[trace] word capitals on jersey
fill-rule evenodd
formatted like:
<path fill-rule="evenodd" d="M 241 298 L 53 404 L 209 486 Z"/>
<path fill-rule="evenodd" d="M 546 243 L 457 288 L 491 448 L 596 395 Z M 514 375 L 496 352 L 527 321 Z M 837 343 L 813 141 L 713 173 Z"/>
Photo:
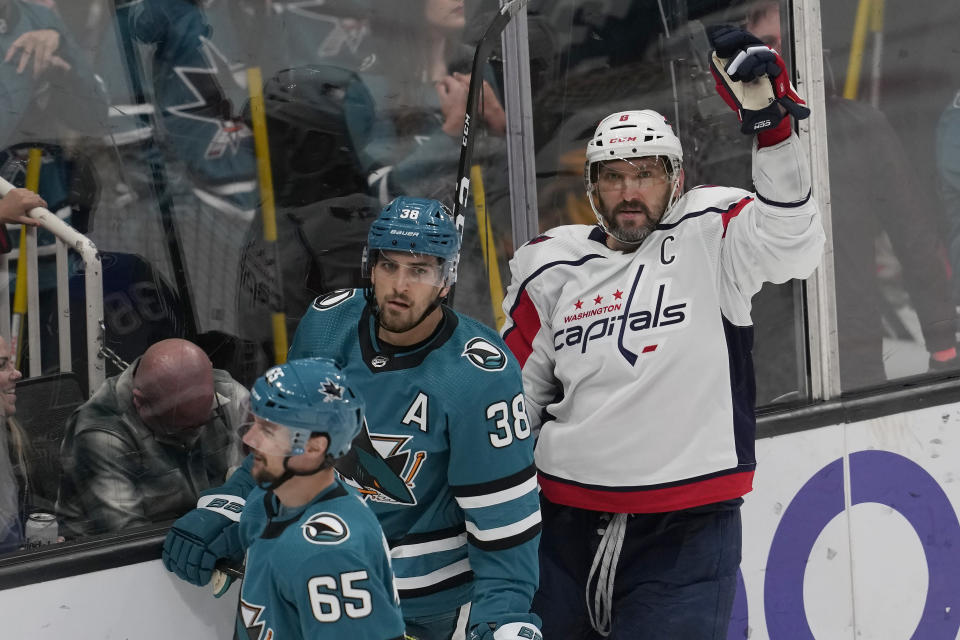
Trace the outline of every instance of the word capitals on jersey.
<path fill-rule="evenodd" d="M 663 281 L 656 284 L 654 294 L 646 307 L 633 303 L 632 297 L 623 302 L 623 292 L 618 288 L 610 297 L 610 301 L 604 305 L 604 295 L 599 293 L 591 300 L 595 307 L 583 309 L 584 300 L 577 300 L 570 312 L 563 315 L 561 320 L 565 327 L 554 332 L 554 350 L 574 348 L 585 354 L 592 342 L 616 338 L 621 351 L 627 359 L 633 363 L 627 355 L 634 353 L 624 346 L 624 340 L 632 335 L 642 335 L 651 337 L 640 348 L 641 354 L 655 351 L 657 347 L 654 335 L 666 330 L 678 329 L 689 321 L 690 301 L 686 299 L 672 299 L 669 294 L 670 281 Z"/>

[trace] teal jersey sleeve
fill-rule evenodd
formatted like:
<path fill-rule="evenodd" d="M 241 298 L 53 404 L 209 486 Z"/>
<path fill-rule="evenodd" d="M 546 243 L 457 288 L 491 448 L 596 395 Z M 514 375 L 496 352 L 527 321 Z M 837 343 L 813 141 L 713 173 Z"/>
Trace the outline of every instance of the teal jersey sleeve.
<path fill-rule="evenodd" d="M 470 616 L 470 627 L 481 623 L 540 622 L 530 611 L 531 600 L 539 582 L 538 550 L 541 522 L 531 426 L 526 414 L 519 366 L 497 335 L 491 332 L 479 338 L 484 344 L 473 343 L 479 356 L 466 379 L 457 381 L 457 386 L 472 391 L 460 394 L 458 421 L 450 430 L 450 455 L 448 477 L 452 492 L 465 515 L 469 561 L 474 574 L 474 585 Z M 502 362 L 499 355 L 490 355 L 497 351 L 504 356 Z"/>

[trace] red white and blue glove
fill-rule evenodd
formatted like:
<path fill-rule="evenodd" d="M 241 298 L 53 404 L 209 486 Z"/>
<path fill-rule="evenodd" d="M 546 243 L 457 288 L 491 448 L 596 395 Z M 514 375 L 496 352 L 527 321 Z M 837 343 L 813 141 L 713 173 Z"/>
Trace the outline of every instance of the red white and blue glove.
<path fill-rule="evenodd" d="M 736 112 L 741 123 L 741 131 L 746 134 L 757 134 L 759 147 L 770 146 L 788 138 L 792 127 L 790 116 L 797 120 L 809 117 L 810 111 L 790 83 L 785 64 L 780 55 L 749 32 L 730 25 L 721 25 L 708 28 L 708 38 L 713 49 L 710 64 L 716 83 L 716 90 L 726 103 Z"/>

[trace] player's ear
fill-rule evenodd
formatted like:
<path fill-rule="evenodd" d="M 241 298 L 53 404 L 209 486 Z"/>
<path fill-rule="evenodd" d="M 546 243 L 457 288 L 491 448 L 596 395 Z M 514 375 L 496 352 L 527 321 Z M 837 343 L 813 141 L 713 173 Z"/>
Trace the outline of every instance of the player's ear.
<path fill-rule="evenodd" d="M 329 446 L 329 437 L 325 434 L 314 433 L 308 440 L 304 449 L 304 453 L 307 454 L 315 455 L 321 458 L 325 457 Z"/>

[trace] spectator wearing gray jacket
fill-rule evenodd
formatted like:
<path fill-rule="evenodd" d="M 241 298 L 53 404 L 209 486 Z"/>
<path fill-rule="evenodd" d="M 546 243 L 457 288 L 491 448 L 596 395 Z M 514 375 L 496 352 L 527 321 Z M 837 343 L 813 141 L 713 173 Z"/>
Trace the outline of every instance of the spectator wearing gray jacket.
<path fill-rule="evenodd" d="M 64 469 L 57 509 L 69 536 L 112 532 L 176 518 L 194 507 L 200 492 L 223 483 L 229 471 L 240 462 L 238 429 L 245 419 L 248 392 L 224 371 L 214 369 L 205 353 L 194 344 L 182 339 L 166 339 L 153 345 L 121 374 L 107 379 L 95 394 L 69 417 L 60 453 Z"/>

